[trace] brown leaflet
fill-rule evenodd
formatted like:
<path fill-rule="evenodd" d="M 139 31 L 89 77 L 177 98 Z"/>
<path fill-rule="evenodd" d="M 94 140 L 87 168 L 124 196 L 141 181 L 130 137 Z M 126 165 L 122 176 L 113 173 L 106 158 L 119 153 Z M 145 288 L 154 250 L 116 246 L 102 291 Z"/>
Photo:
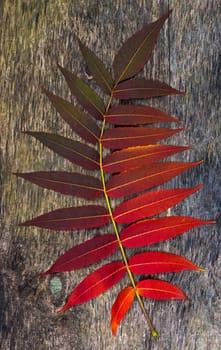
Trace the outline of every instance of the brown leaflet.
<path fill-rule="evenodd" d="M 123 45 L 115 57 L 113 64 L 115 78 L 117 82 L 130 78 L 138 73 L 149 59 L 156 43 L 159 32 L 165 21 L 169 16 L 173 10 L 170 10 L 164 15 L 156 21 L 152 23 L 146 25 L 139 31 L 138 31 L 127 40 Z"/>
<path fill-rule="evenodd" d="M 155 80 L 135 79 L 131 79 L 131 80 L 126 81 L 119 84 L 114 88 L 113 92 L 113 96 L 121 100 L 138 99 L 144 99 L 154 97 L 156 97 L 172 95 L 176 94 L 183 95 L 185 94 L 185 92 L 179 91 L 171 87 L 168 84 Z"/>
<path fill-rule="evenodd" d="M 53 94 L 49 91 L 43 89 L 43 91 L 47 96 L 56 109 L 60 114 L 63 119 L 67 122 L 74 131 L 84 139 L 89 142 L 96 144 L 99 142 L 100 130 L 96 123 L 92 118 L 82 111 L 80 110 L 74 105 L 58 96 Z"/>
<path fill-rule="evenodd" d="M 100 197 L 103 193 L 101 181 L 96 178 L 92 176 L 79 174 L 79 173 L 68 172 L 56 171 L 38 171 L 40 172 L 22 173 L 15 173 L 15 175 L 23 178 L 27 180 L 44 188 L 50 189 L 63 194 L 80 197 L 80 198 L 93 199 Z"/>
<path fill-rule="evenodd" d="M 99 154 L 94 149 L 89 146 L 65 137 L 59 135 L 43 132 L 26 132 L 26 134 L 33 136 L 54 152 L 74 163 L 83 167 L 89 170 L 94 170 L 99 168 Z"/>
<path fill-rule="evenodd" d="M 93 78 L 97 83 L 102 90 L 107 94 L 110 95 L 114 84 L 112 77 L 110 73 L 104 65 L 102 61 L 85 45 L 83 44 L 79 38 L 78 37 L 78 41 L 80 49 L 83 55 L 90 72 L 92 74 Z"/>
<path fill-rule="evenodd" d="M 103 102 L 99 96 L 97 95 L 95 91 L 91 89 L 89 85 L 88 85 L 79 78 L 73 73 L 58 65 L 59 68 L 64 76 L 67 83 L 72 93 L 77 99 L 80 104 L 94 117 L 99 120 L 103 120 L 103 115 L 105 111 L 105 106 Z"/>
<path fill-rule="evenodd" d="M 118 198 L 137 193 L 160 185 L 166 182 L 190 168 L 198 165 L 202 163 L 201 161 L 193 163 L 175 162 L 167 162 L 155 163 L 148 167 L 145 164 L 145 167 L 132 169 L 111 177 L 106 187 L 108 196 L 112 198 Z"/>
<path fill-rule="evenodd" d="M 176 119 L 157 109 L 148 106 L 136 105 L 119 105 L 109 109 L 107 113 L 105 113 L 105 117 L 107 122 L 111 124 L 118 125 L 132 125 L 145 124 L 165 122 L 173 122 L 180 123 L 180 121 Z"/>
<path fill-rule="evenodd" d="M 188 146 L 178 146 L 158 144 L 151 144 L 153 145 L 131 147 L 114 152 L 106 157 L 103 162 L 103 168 L 105 172 L 112 172 L 112 173 L 125 171 L 131 168 L 139 167 L 141 163 L 148 166 L 152 163 L 163 159 L 167 157 L 186 150 L 192 148 Z"/>
<path fill-rule="evenodd" d="M 161 140 L 169 137 L 186 129 L 183 128 L 177 129 L 161 128 L 157 128 L 135 127 L 117 127 L 119 128 L 108 129 L 104 134 L 101 141 L 104 147 L 112 149 L 120 149 L 129 147 L 140 146 L 145 146 L 152 143 L 157 142 Z"/>
<path fill-rule="evenodd" d="M 89 228 L 93 228 L 102 226 L 107 223 L 110 219 L 107 209 L 101 206 L 95 205 L 87 205 L 89 206 L 72 207 L 57 209 L 48 213 L 39 216 L 33 219 L 20 224 L 19 226 L 35 226 L 49 229 L 70 231 L 73 230 L 79 230 Z"/>

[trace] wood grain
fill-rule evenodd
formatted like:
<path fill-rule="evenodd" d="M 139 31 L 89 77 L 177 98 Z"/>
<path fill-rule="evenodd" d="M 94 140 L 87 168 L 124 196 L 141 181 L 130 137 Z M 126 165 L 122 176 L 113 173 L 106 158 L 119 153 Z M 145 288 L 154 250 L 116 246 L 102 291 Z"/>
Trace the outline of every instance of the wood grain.
<path fill-rule="evenodd" d="M 162 0 L 102 0 L 13 1 L 5 0 L 0 2 L 0 21 L 1 25 L 0 42 L 0 69 L 1 73 L 0 88 L 1 107 L 0 122 L 1 145 L 0 156 L 0 206 L 1 216 L 0 261 L 1 265 L 0 284 L 0 349 L 72 350 L 126 350 L 138 349 L 163 350 L 204 350 L 209 349 L 218 350 L 220 342 L 220 309 L 219 280 L 220 262 L 219 258 L 220 244 L 220 201 L 221 195 L 220 168 L 220 83 L 219 79 L 220 9 L 220 0 L 198 0 L 194 1 Z M 188 96 L 175 96 L 153 100 L 150 104 L 182 120 L 187 129 L 182 135 L 173 137 L 173 144 L 192 145 L 193 149 L 179 156 L 176 160 L 193 161 L 204 159 L 204 164 L 175 179 L 172 183 L 177 186 L 193 186 L 204 181 L 204 188 L 171 211 L 176 214 L 191 215 L 205 219 L 217 219 L 217 225 L 196 229 L 178 238 L 153 247 L 181 255 L 206 268 L 206 273 L 184 272 L 178 275 L 168 274 L 166 278 L 181 287 L 190 296 L 190 301 L 180 302 L 144 302 L 159 333 L 159 338 L 151 338 L 148 328 L 136 302 L 120 327 L 116 337 L 112 338 L 110 326 L 110 309 L 120 289 L 120 285 L 125 286 L 127 279 L 97 299 L 74 308 L 62 315 L 57 315 L 57 310 L 75 285 L 94 268 L 39 279 L 38 275 L 49 267 L 59 254 L 101 231 L 93 230 L 86 232 L 55 232 L 34 228 L 16 227 L 18 223 L 62 206 L 79 205 L 82 201 L 53 193 L 12 176 L 12 172 L 22 172 L 52 169 L 76 171 L 76 167 L 51 152 L 22 132 L 26 130 L 57 132 L 62 135 L 72 136 L 71 130 L 63 123 L 41 91 L 41 85 L 66 99 L 71 97 L 63 78 L 54 64 L 57 60 L 68 69 L 72 69 L 87 81 L 86 69 L 75 38 L 75 33 L 110 66 L 115 53 L 126 38 L 146 23 L 154 20 L 170 8 L 174 8 L 173 14 L 162 31 L 153 56 L 145 68 L 142 77 L 160 79 L 178 89 L 189 91 Z M 105 230 L 112 232 L 110 226 Z"/>

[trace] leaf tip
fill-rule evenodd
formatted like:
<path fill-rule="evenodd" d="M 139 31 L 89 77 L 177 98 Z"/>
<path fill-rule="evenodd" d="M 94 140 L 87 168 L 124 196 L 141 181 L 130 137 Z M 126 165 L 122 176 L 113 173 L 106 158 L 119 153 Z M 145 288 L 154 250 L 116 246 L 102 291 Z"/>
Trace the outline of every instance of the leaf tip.
<path fill-rule="evenodd" d="M 64 306 L 58 309 L 57 312 L 57 313 L 61 314 L 65 312 L 67 309 L 66 305 L 64 305 Z"/>
<path fill-rule="evenodd" d="M 169 16 L 170 16 L 173 11 L 173 8 L 172 8 L 167 11 L 169 12 L 167 12 L 159 19 L 164 18 L 165 21 Z"/>
<path fill-rule="evenodd" d="M 47 275 L 45 273 L 41 273 L 41 275 L 40 273 L 38 277 L 41 278 L 43 278 Z"/>
<path fill-rule="evenodd" d="M 39 274 L 39 278 L 43 278 L 47 276 L 50 272 L 49 271 L 51 270 L 46 270 L 48 271 L 42 272 L 43 273 Z"/>
<path fill-rule="evenodd" d="M 212 220 L 208 221 L 208 224 L 216 224 L 218 222 L 215 220 Z"/>
<path fill-rule="evenodd" d="M 117 329 L 118 325 L 117 322 L 113 322 L 112 320 L 111 324 L 112 336 L 116 336 Z"/>
<path fill-rule="evenodd" d="M 28 135 L 32 135 L 34 133 L 30 131 L 22 131 L 22 133 Z"/>

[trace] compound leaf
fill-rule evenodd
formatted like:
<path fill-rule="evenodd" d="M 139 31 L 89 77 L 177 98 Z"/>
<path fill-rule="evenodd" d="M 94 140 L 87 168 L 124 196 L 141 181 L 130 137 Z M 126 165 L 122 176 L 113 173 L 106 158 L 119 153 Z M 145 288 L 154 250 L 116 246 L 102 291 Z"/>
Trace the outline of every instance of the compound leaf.
<path fill-rule="evenodd" d="M 141 296 L 156 299 L 186 299 L 184 292 L 169 282 L 152 279 L 147 279 L 137 283 L 133 274 L 153 274 L 189 270 L 204 271 L 202 269 L 183 257 L 172 253 L 157 251 L 137 253 L 128 259 L 125 249 L 148 245 L 175 237 L 197 226 L 210 224 L 215 222 L 183 216 L 152 217 L 174 206 L 198 190 L 202 185 L 189 188 L 158 189 L 138 195 L 128 200 L 127 196 L 161 185 L 186 170 L 202 162 L 187 163 L 176 161 L 161 162 L 163 159 L 189 149 L 189 146 L 174 146 L 166 144 L 154 144 L 186 129 L 174 129 L 162 127 L 148 127 L 154 123 L 180 123 L 177 119 L 157 109 L 142 104 L 136 105 L 129 100 L 186 94 L 159 80 L 148 80 L 134 77 L 144 66 L 151 55 L 161 28 L 172 10 L 154 22 L 146 25 L 125 42 L 114 59 L 113 66 L 115 81 L 101 60 L 78 38 L 79 45 L 89 70 L 97 84 L 107 96 L 104 101 L 92 88 L 75 74 L 58 65 L 73 95 L 87 112 L 83 111 L 71 103 L 47 90 L 42 89 L 62 118 L 87 144 L 46 132 L 27 132 L 57 154 L 69 160 L 78 166 L 94 172 L 94 176 L 82 175 L 80 168 L 78 173 L 64 171 L 38 171 L 30 173 L 16 173 L 16 175 L 45 188 L 65 194 L 93 200 L 104 195 L 98 202 L 104 205 L 90 204 L 58 209 L 39 216 L 20 224 L 20 226 L 35 226 L 43 228 L 68 231 L 98 228 L 111 221 L 115 234 L 106 233 L 95 237 L 72 247 L 58 258 L 49 269 L 42 273 L 41 277 L 54 273 L 76 270 L 95 263 L 113 253 L 118 246 L 122 257 L 121 261 L 112 262 L 99 267 L 74 288 L 60 313 L 75 305 L 86 302 L 105 292 L 119 281 L 127 272 L 131 286 L 122 289 L 113 305 L 111 315 L 111 328 L 114 336 L 119 324 L 126 314 L 136 296 L 154 337 L 157 334 L 142 302 Z M 111 198 L 123 198 L 122 202 L 115 207 Z M 116 224 L 131 224 L 120 231 L 121 226 Z M 126 101 L 116 106 L 116 99 Z M 110 129 L 106 129 L 107 123 L 112 124 Z M 114 151 L 109 153 L 104 147 Z M 97 179 L 98 171 L 101 179 Z"/>

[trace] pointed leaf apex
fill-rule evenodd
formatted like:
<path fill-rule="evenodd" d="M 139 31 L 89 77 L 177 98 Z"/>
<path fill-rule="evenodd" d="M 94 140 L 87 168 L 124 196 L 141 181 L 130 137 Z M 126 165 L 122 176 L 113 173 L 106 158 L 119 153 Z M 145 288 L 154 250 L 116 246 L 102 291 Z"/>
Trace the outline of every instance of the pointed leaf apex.
<path fill-rule="evenodd" d="M 118 83 L 134 76 L 143 68 L 145 64 L 149 59 L 156 44 L 158 35 L 165 22 L 170 15 L 173 9 L 171 9 L 157 20 L 151 23 L 147 24 L 142 28 L 130 37 L 123 45 L 115 57 L 113 64 L 116 82 Z"/>
<path fill-rule="evenodd" d="M 39 273 L 39 278 L 43 278 L 47 276 L 49 274 L 49 270 L 48 270 L 44 272 L 40 274 Z"/>
<path fill-rule="evenodd" d="M 118 326 L 129 310 L 133 302 L 135 295 L 135 289 L 131 286 L 129 286 L 121 290 L 116 299 L 115 302 L 112 307 L 111 314 L 111 327 L 113 336 L 115 336 L 117 331 Z"/>
<path fill-rule="evenodd" d="M 198 267 L 198 271 L 202 272 L 206 272 L 206 269 Z"/>
<path fill-rule="evenodd" d="M 110 73 L 107 69 L 104 64 L 99 57 L 97 57 L 95 53 L 88 47 L 78 38 L 77 38 L 80 49 L 88 68 L 91 75 L 96 82 L 103 91 L 105 93 L 109 95 L 110 95 L 114 84 L 113 79 Z"/>
<path fill-rule="evenodd" d="M 69 307 L 66 305 L 64 305 L 64 306 L 57 310 L 57 313 L 61 314 L 65 312 Z"/>

